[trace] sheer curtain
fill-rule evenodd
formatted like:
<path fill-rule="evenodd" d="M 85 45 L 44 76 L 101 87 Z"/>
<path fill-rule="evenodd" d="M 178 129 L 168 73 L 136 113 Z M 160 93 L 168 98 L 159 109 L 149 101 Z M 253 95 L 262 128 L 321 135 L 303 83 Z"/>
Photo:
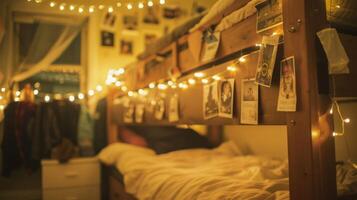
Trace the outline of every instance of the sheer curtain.
<path fill-rule="evenodd" d="M 15 13 L 10 21 L 6 26 L 7 30 L 13 30 L 13 25 L 17 18 L 22 18 L 31 19 L 33 22 L 38 24 L 36 31 L 28 51 L 23 60 L 16 64 L 15 59 L 17 55 L 13 52 L 19 52 L 17 49 L 13 50 L 14 46 L 12 42 L 16 41 L 12 38 L 18 36 L 11 31 L 7 32 L 0 50 L 0 59 L 6 59 L 1 63 L 1 68 L 3 76 L 2 85 L 11 85 L 14 83 L 22 81 L 46 69 L 56 60 L 57 60 L 66 49 L 80 32 L 86 20 L 82 17 L 70 16 L 72 17 L 59 16 L 37 15 L 32 15 Z"/>

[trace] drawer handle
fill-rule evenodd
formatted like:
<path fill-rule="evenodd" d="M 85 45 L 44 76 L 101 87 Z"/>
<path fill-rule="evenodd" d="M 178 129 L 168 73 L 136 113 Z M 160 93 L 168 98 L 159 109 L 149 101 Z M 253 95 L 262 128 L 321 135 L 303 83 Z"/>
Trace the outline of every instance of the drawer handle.
<path fill-rule="evenodd" d="M 66 197 L 66 200 L 78 200 L 78 198 L 76 197 Z"/>
<path fill-rule="evenodd" d="M 74 172 L 69 172 L 64 174 L 66 175 L 64 176 L 71 178 L 79 176 L 78 175 L 78 173 Z"/>

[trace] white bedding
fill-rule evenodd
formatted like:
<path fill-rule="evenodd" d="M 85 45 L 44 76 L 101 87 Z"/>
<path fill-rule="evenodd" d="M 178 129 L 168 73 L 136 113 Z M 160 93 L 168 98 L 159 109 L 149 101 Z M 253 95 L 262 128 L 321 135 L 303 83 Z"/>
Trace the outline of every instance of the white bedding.
<path fill-rule="evenodd" d="M 99 155 L 100 160 L 107 164 L 115 164 L 118 169 L 124 176 L 126 191 L 132 194 L 141 200 L 171 200 L 175 199 L 180 200 L 189 200 L 198 199 L 211 200 L 224 199 L 247 200 L 285 200 L 289 199 L 288 186 L 288 166 L 286 160 L 276 160 L 253 156 L 242 156 L 239 150 L 233 143 L 226 143 L 215 149 L 211 150 L 198 149 L 192 150 L 185 150 L 173 152 L 167 154 L 157 155 L 151 150 L 125 144 L 117 143 L 106 147 Z"/>

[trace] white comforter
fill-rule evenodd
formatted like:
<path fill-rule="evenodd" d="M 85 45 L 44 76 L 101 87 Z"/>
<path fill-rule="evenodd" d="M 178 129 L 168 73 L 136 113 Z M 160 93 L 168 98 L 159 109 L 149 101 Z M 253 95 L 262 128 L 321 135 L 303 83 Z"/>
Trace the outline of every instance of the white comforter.
<path fill-rule="evenodd" d="M 194 150 L 185 150 L 173 152 L 167 154 L 157 155 L 151 150 L 126 144 L 117 143 L 110 146 L 103 150 L 99 155 L 100 160 L 107 164 L 114 164 L 124 176 L 125 185 L 128 192 L 134 195 L 139 199 L 144 200 L 154 199 L 161 200 L 194 200 L 198 199 L 207 200 L 227 199 L 244 200 L 282 200 L 289 199 L 288 186 L 288 168 L 287 161 L 275 160 L 254 156 L 242 156 L 236 146 L 232 143 L 226 143 L 215 149 L 211 150 L 198 149 Z"/>

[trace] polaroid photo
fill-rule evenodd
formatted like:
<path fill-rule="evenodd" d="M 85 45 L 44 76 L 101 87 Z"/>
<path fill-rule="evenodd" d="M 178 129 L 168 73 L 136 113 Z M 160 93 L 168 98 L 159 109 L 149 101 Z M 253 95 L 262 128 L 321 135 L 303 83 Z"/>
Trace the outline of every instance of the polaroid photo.
<path fill-rule="evenodd" d="M 259 33 L 277 26 L 283 23 L 282 8 L 282 0 L 266 0 L 261 3 L 256 5 L 257 11 L 257 18 L 256 29 L 257 33 Z"/>
<path fill-rule="evenodd" d="M 211 83 L 203 86 L 203 113 L 204 119 L 209 119 L 218 116 L 219 111 L 218 110 L 218 85 L 217 81 Z"/>
<path fill-rule="evenodd" d="M 133 31 L 137 30 L 138 24 L 138 17 L 135 15 L 125 15 L 122 17 L 123 23 L 123 25 L 124 29 L 128 30 Z"/>
<path fill-rule="evenodd" d="M 203 62 L 207 62 L 215 58 L 217 53 L 218 48 L 220 43 L 220 32 L 216 32 L 212 33 L 208 31 L 207 31 L 205 36 L 204 38 L 203 51 L 203 55 L 201 61 Z"/>
<path fill-rule="evenodd" d="M 115 30 L 117 26 L 117 15 L 115 13 L 111 13 L 107 12 L 105 14 L 104 12 L 102 19 L 101 28 L 104 30 L 115 31 Z"/>
<path fill-rule="evenodd" d="M 162 98 L 158 98 L 156 101 L 156 103 L 154 109 L 154 115 L 157 120 L 162 120 L 164 118 L 165 110 L 165 100 Z"/>
<path fill-rule="evenodd" d="M 173 95 L 170 99 L 169 104 L 169 122 L 175 122 L 179 120 L 179 99 L 177 94 Z"/>
<path fill-rule="evenodd" d="M 153 6 L 151 7 L 146 7 L 148 8 L 144 9 L 144 13 L 143 22 L 147 24 L 151 24 L 156 25 L 160 23 L 160 18 L 159 20 L 160 12 L 160 7 L 158 6 Z"/>
<path fill-rule="evenodd" d="M 125 106 L 124 107 L 124 111 L 123 115 L 124 113 L 123 119 L 124 123 L 133 123 L 134 114 L 135 110 L 135 104 L 133 102 L 129 102 L 129 105 Z"/>
<path fill-rule="evenodd" d="M 256 76 L 255 79 L 257 84 L 267 87 L 271 87 L 272 78 L 275 64 L 278 46 L 280 36 L 276 35 L 274 36 L 263 36 L 262 44 L 259 51 L 258 63 L 256 72 Z"/>
<path fill-rule="evenodd" d="M 135 122 L 138 123 L 142 123 L 143 121 L 144 116 L 145 106 L 144 104 L 137 104 L 135 108 Z"/>
<path fill-rule="evenodd" d="M 115 43 L 115 40 L 114 33 L 107 31 L 101 31 L 101 45 L 103 46 L 110 47 L 114 47 Z"/>
<path fill-rule="evenodd" d="M 120 43 L 120 53 L 123 54 L 128 55 L 132 55 L 133 53 L 133 42 L 128 40 L 121 40 Z"/>
<path fill-rule="evenodd" d="M 278 111 L 289 112 L 295 112 L 296 110 L 297 99 L 296 92 L 296 86 L 295 65 L 295 61 L 293 56 L 285 59 L 281 61 L 280 70 L 280 85 L 279 90 L 278 105 L 277 109 Z"/>
<path fill-rule="evenodd" d="M 233 118 L 233 111 L 234 91 L 235 80 L 233 79 L 226 79 L 228 80 L 223 80 L 219 81 L 219 112 L 218 116 L 228 118 Z"/>
<path fill-rule="evenodd" d="M 259 95 L 258 97 L 259 88 L 254 79 L 243 79 L 241 83 L 242 92 L 241 95 L 241 124 L 258 124 L 258 102 Z"/>

